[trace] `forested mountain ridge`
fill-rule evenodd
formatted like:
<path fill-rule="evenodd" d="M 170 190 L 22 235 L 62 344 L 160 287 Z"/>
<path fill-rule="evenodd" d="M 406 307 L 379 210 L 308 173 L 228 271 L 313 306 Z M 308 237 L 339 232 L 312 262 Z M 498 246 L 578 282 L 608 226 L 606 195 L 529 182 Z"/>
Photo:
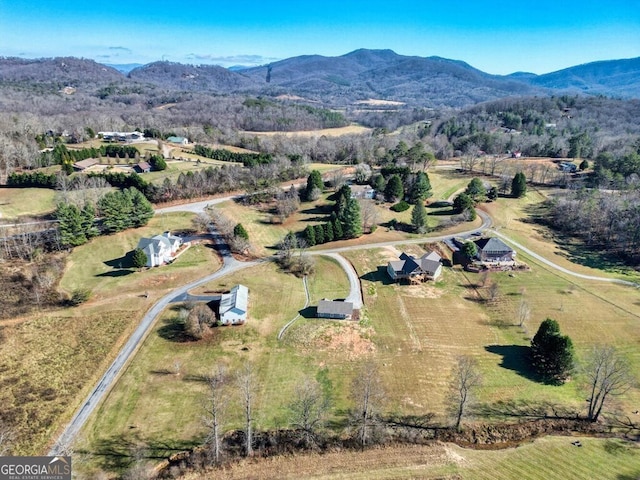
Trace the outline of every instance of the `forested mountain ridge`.
<path fill-rule="evenodd" d="M 464 62 L 437 57 L 404 56 L 389 50 L 374 50 L 360 49 L 341 56 L 331 57 L 312 55 L 293 57 L 266 65 L 234 71 L 213 65 L 194 66 L 170 62 L 156 62 L 135 68 L 126 75 L 116 69 L 86 59 L 62 58 L 29 60 L 14 58 L 0 58 L 0 84 L 30 86 L 39 90 L 59 90 L 69 85 L 97 95 L 110 94 L 118 89 L 143 94 L 160 89 L 164 92 L 198 92 L 218 94 L 271 95 L 293 95 L 335 106 L 345 106 L 360 100 L 375 99 L 399 101 L 413 106 L 434 107 L 462 107 L 509 96 L 546 95 L 569 93 L 584 93 L 626 98 L 640 98 L 640 58 L 589 63 L 542 75 L 518 73 L 507 76 L 492 75 L 481 71 Z"/>

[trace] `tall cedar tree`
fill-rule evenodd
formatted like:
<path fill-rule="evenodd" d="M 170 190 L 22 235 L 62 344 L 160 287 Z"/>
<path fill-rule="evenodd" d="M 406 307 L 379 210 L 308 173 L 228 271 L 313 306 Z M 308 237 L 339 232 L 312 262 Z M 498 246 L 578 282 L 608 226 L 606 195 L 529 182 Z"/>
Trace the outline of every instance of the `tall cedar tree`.
<path fill-rule="evenodd" d="M 316 244 L 321 244 L 325 243 L 324 231 L 324 227 L 320 224 L 314 226 L 314 228 Z"/>
<path fill-rule="evenodd" d="M 424 172 L 417 172 L 414 182 L 410 190 L 409 199 L 409 203 L 416 204 L 422 202 L 428 198 L 431 194 L 431 186 L 430 181 L 428 175 Z"/>
<path fill-rule="evenodd" d="M 393 202 L 397 200 L 402 200 L 404 196 L 404 188 L 400 176 L 394 173 L 389 179 L 385 188 L 385 196 L 387 200 Z"/>
<path fill-rule="evenodd" d="M 465 191 L 465 193 L 471 197 L 475 201 L 473 202 L 478 202 L 482 200 L 486 195 L 486 189 L 482 181 L 478 178 L 473 178 L 469 183 Z"/>
<path fill-rule="evenodd" d="M 511 189 L 511 193 L 512 197 L 518 198 L 523 197 L 526 193 L 527 188 L 526 185 L 526 178 L 523 172 L 517 172 L 512 181 Z"/>
<path fill-rule="evenodd" d="M 308 224 L 304 231 L 303 235 L 306 242 L 309 247 L 315 246 L 316 244 L 315 230 L 314 226 Z"/>
<path fill-rule="evenodd" d="M 305 200 L 311 200 L 313 190 L 316 189 L 322 192 L 324 185 L 321 174 L 318 170 L 312 170 L 307 178 L 307 182 L 305 192 Z"/>
<path fill-rule="evenodd" d="M 425 207 L 423 201 L 418 201 L 414 207 L 412 212 L 411 219 L 412 225 L 418 233 L 425 233 L 427 226 L 427 212 Z"/>
<path fill-rule="evenodd" d="M 461 193 L 455 197 L 453 204 L 454 209 L 457 213 L 461 213 L 468 209 L 473 208 L 474 204 L 472 197 L 465 193 Z"/>
<path fill-rule="evenodd" d="M 341 222 L 337 218 L 332 221 L 333 230 L 334 234 L 334 240 L 339 240 L 343 238 L 344 238 L 344 233 L 343 231 Z"/>
<path fill-rule="evenodd" d="M 547 318 L 541 324 L 531 343 L 531 362 L 534 369 L 546 383 L 555 384 L 561 384 L 568 378 L 574 365 L 573 354 L 573 347 L 571 339 L 567 336 L 561 335 L 559 326 L 557 321 Z"/>
<path fill-rule="evenodd" d="M 348 198 L 343 218 L 344 229 L 343 231 L 344 237 L 348 239 L 352 238 L 356 238 L 362 235 L 362 219 L 360 210 L 360 206 L 356 199 L 352 198 Z"/>
<path fill-rule="evenodd" d="M 332 223 L 328 222 L 324 224 L 324 231 L 325 241 L 328 242 L 332 242 L 334 239 L 334 234 L 333 227 Z"/>

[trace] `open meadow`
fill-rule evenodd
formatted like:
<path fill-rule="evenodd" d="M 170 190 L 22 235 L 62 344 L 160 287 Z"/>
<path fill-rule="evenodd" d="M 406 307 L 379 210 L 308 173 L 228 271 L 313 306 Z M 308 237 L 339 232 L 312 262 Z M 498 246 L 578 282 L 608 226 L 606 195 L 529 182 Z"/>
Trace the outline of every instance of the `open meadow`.
<path fill-rule="evenodd" d="M 56 193 L 54 190 L 41 188 L 6 188 L 0 188 L 0 221 L 9 221 L 16 220 L 21 217 L 42 216 L 55 211 L 55 199 Z"/>
<path fill-rule="evenodd" d="M 68 421 L 79 402 L 83 399 L 112 360 L 146 311 L 158 298 L 172 289 L 217 270 L 220 266 L 220 261 L 214 251 L 203 244 L 193 246 L 170 265 L 138 272 L 129 265 L 126 254 L 134 248 L 140 237 L 157 233 L 167 229 L 177 230 L 189 228 L 192 214 L 173 214 L 153 218 L 148 226 L 108 236 L 98 237 L 87 244 L 76 248 L 67 257 L 67 268 L 60 282 L 60 289 L 69 292 L 80 288 L 92 290 L 90 300 L 76 308 L 64 308 L 39 311 L 26 317 L 0 321 L 0 371 L 5 372 L 0 391 L 0 402 L 3 406 L 3 417 L 16 436 L 14 447 L 17 454 L 32 454 L 41 453 L 54 436 L 55 432 Z"/>

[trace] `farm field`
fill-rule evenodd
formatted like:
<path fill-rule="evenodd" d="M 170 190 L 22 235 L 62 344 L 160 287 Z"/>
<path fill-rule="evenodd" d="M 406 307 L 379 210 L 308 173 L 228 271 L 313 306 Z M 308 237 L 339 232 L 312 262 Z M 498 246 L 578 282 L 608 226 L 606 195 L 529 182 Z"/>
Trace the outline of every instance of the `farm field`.
<path fill-rule="evenodd" d="M 77 307 L 37 312 L 24 318 L 16 318 L 0 322 L 0 332 L 4 340 L 0 345 L 0 371 L 13 372 L 3 379 L 5 385 L 0 391 L 0 402 L 6 412 L 16 419 L 16 453 L 33 454 L 42 452 L 58 428 L 68 421 L 76 406 L 87 394 L 102 373 L 108 366 L 147 309 L 162 295 L 171 289 L 215 271 L 220 267 L 220 261 L 214 251 L 204 245 L 194 245 L 172 264 L 140 272 L 134 272 L 123 259 L 122 269 L 118 265 L 118 260 L 134 247 L 141 236 L 161 232 L 163 228 L 180 229 L 189 228 L 191 215 L 186 214 L 155 216 L 146 227 L 108 236 L 95 238 L 89 243 L 74 249 L 67 259 L 67 269 L 61 281 L 61 289 L 70 292 L 78 288 L 88 288 L 93 292 L 89 301 Z"/>
<path fill-rule="evenodd" d="M 140 445 L 158 455 L 164 455 L 201 443 L 204 432 L 201 420 L 203 395 L 205 391 L 204 379 L 216 365 L 222 364 L 234 370 L 249 361 L 253 364 L 260 379 L 255 411 L 259 428 L 273 428 L 287 424 L 285 407 L 296 383 L 306 375 L 315 376 L 321 368 L 321 360 L 336 353 L 337 346 L 327 345 L 327 352 L 315 352 L 299 349 L 287 342 L 279 343 L 276 338 L 279 329 L 296 315 L 306 302 L 302 280 L 291 275 L 280 273 L 274 264 L 268 263 L 232 275 L 196 289 L 191 293 L 203 293 L 228 289 L 239 283 L 249 286 L 249 321 L 242 326 L 216 328 L 212 337 L 197 342 L 187 341 L 180 335 L 182 327 L 178 318 L 179 305 L 166 311 L 152 330 L 138 353 L 109 396 L 85 427 L 84 434 L 78 443 L 87 454 L 87 469 L 98 467 L 110 470 L 123 468 L 108 462 L 130 462 L 129 446 Z M 318 276 L 312 276 L 309 283 L 312 300 L 345 296 L 348 290 L 347 277 L 332 259 L 318 258 Z M 230 407 L 231 427 L 240 426 L 240 412 Z M 322 322 L 321 328 L 354 328 L 334 322 Z M 113 451 L 128 455 L 120 459 Z M 176 361 L 181 365 L 176 374 Z M 321 321 L 309 320 L 317 325 Z"/>
<path fill-rule="evenodd" d="M 306 454 L 242 462 L 221 470 L 212 470 L 181 476 L 181 480 L 201 480 L 220 479 L 229 480 L 278 478 L 282 479 L 319 478 L 329 480 L 346 479 L 419 479 L 509 480 L 516 479 L 547 480 L 552 478 L 578 480 L 616 480 L 635 479 L 640 473 L 640 450 L 636 445 L 615 440 L 574 437 L 561 437 L 551 436 L 518 447 L 493 451 L 464 449 L 452 444 L 438 444 L 423 446 L 382 447 L 358 452 L 353 451 L 333 452 L 325 454 Z M 578 439 L 584 445 L 579 449 L 570 443 Z"/>
<path fill-rule="evenodd" d="M 50 189 L 36 188 L 0 188 L 0 220 L 4 221 L 17 219 L 21 217 L 40 216 L 47 214 L 55 210 L 55 198 L 56 192 Z"/>

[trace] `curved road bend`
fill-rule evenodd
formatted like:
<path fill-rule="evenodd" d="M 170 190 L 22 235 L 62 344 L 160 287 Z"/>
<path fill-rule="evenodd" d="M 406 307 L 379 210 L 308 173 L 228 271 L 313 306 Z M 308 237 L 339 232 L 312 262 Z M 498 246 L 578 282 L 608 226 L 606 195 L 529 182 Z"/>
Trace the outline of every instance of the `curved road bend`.
<path fill-rule="evenodd" d="M 120 372 L 143 340 L 157 317 L 169 304 L 186 295 L 188 291 L 202 284 L 206 283 L 233 272 L 259 264 L 262 260 L 250 262 L 239 262 L 232 257 L 228 249 L 222 246 L 221 250 L 223 265 L 221 269 L 205 277 L 178 288 L 163 297 L 148 310 L 138 326 L 120 352 L 89 395 L 77 410 L 72 419 L 49 452 L 49 455 L 56 455 L 67 449 L 97 406 L 115 382 Z M 216 238 L 218 244 L 220 245 L 219 238 Z"/>

